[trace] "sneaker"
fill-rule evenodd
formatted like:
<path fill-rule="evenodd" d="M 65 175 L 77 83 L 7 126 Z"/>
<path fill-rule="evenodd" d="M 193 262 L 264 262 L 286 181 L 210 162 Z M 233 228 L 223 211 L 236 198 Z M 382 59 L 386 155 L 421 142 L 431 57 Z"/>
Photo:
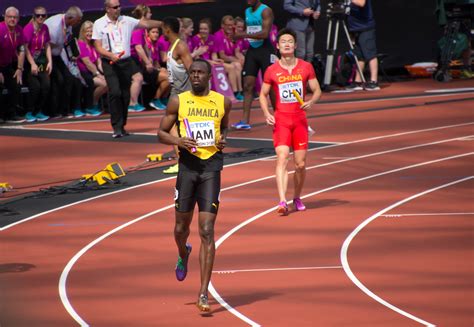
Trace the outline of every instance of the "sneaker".
<path fill-rule="evenodd" d="M 150 106 L 157 110 L 164 110 L 166 109 L 166 105 L 162 103 L 160 99 L 153 99 L 149 104 Z"/>
<path fill-rule="evenodd" d="M 201 312 L 209 312 L 210 310 L 210 306 L 208 302 L 208 296 L 203 294 L 202 293 L 199 297 L 197 302 L 196 305 Z"/>
<path fill-rule="evenodd" d="M 112 138 L 114 138 L 114 139 L 123 137 L 123 134 L 120 132 L 115 132 L 112 134 Z"/>
<path fill-rule="evenodd" d="M 300 198 L 294 198 L 293 201 L 294 207 L 296 211 L 305 211 L 306 209 L 305 205 L 303 203 Z"/>
<path fill-rule="evenodd" d="M 44 113 L 38 112 L 40 113 L 36 114 L 35 118 L 39 121 L 45 121 L 49 119 L 50 117 L 46 115 L 42 114 Z"/>
<path fill-rule="evenodd" d="M 251 129 L 251 125 L 242 121 L 240 121 L 234 124 L 232 124 L 232 127 L 238 130 L 249 130 Z"/>
<path fill-rule="evenodd" d="M 177 174 L 179 171 L 179 165 L 178 163 L 174 165 L 169 167 L 168 169 L 163 170 L 163 173 L 168 174 Z"/>
<path fill-rule="evenodd" d="M 281 201 L 278 206 L 277 211 L 278 214 L 282 216 L 287 215 L 288 213 L 288 206 L 286 202 L 285 201 Z"/>
<path fill-rule="evenodd" d="M 129 136 L 130 134 L 128 131 L 123 128 L 122 129 L 121 133 L 123 137 L 124 136 Z"/>
<path fill-rule="evenodd" d="M 364 89 L 368 91 L 373 91 L 380 90 L 380 88 L 377 82 L 375 81 L 370 81 L 365 84 Z"/>
<path fill-rule="evenodd" d="M 28 112 L 25 116 L 25 118 L 26 122 L 30 122 L 28 123 L 34 122 L 38 119 L 37 118 L 36 116 L 31 113 L 33 112 Z"/>
<path fill-rule="evenodd" d="M 474 78 L 474 73 L 471 71 L 467 69 L 465 69 L 461 71 L 461 73 L 460 77 L 463 79 L 469 79 Z"/>
<path fill-rule="evenodd" d="M 244 99 L 244 97 L 242 93 L 240 92 L 236 92 L 234 95 L 235 99 L 239 102 L 242 102 Z"/>
<path fill-rule="evenodd" d="M 6 123 L 22 123 L 26 121 L 26 119 L 24 117 L 20 116 L 13 116 L 15 117 L 8 118 L 6 119 Z"/>
<path fill-rule="evenodd" d="M 82 110 L 78 109 L 76 109 L 73 114 L 74 118 L 80 118 L 84 116 L 85 116 L 85 114 Z"/>
<path fill-rule="evenodd" d="M 175 270 L 176 277 L 178 281 L 183 281 L 186 277 L 187 273 L 187 269 L 188 259 L 190 254 L 192 250 L 192 248 L 191 244 L 186 244 L 187 252 L 185 258 L 181 258 L 179 255 Z"/>
<path fill-rule="evenodd" d="M 85 110 L 86 115 L 89 116 L 94 116 L 92 117 L 100 116 L 102 113 L 98 106 L 99 105 L 96 105 L 92 107 Z"/>
<path fill-rule="evenodd" d="M 146 108 L 140 104 L 138 102 L 137 104 L 130 106 L 129 104 L 128 108 L 128 112 L 141 112 L 145 110 Z"/>
<path fill-rule="evenodd" d="M 363 83 L 361 82 L 352 82 L 350 85 L 346 86 L 345 90 L 359 91 L 363 90 Z"/>

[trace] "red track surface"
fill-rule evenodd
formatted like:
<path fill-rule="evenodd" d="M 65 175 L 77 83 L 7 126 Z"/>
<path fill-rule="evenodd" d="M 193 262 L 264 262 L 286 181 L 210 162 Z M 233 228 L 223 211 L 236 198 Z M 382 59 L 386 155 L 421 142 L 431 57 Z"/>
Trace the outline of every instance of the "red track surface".
<path fill-rule="evenodd" d="M 472 97 L 471 93 L 437 97 L 343 104 L 325 104 L 314 107 L 314 115 L 393 106 L 403 108 L 312 118 L 311 125 L 318 131 L 311 140 L 321 142 L 345 142 L 341 145 L 310 151 L 304 200 L 309 210 L 279 217 L 273 213 L 277 198 L 273 173 L 275 161 L 262 160 L 226 167 L 223 172 L 222 204 L 216 227 L 216 238 L 219 242 L 212 281 L 217 293 L 231 307 L 256 324 L 275 326 L 416 326 L 423 322 L 444 326 L 471 326 L 473 322 L 473 179 L 464 179 L 472 174 L 474 100 L 426 105 L 425 102 Z M 170 208 L 174 183 L 172 179 L 120 192 L 64 208 L 0 231 L 2 251 L 0 278 L 2 290 L 0 313 L 0 326 L 71 326 L 81 319 L 94 326 L 238 326 L 247 324 L 214 300 L 211 315 L 202 318 L 194 307 L 199 280 L 197 227 L 194 223 L 190 240 L 196 246 L 190 261 L 190 272 L 184 283 L 175 282 L 173 269 L 177 255 L 173 238 L 174 210 Z M 1 175 L 14 185 L 30 185 L 71 178 L 99 169 L 111 161 L 119 161 L 124 167 L 139 164 L 147 153 L 170 151 L 164 146 L 131 143 L 71 141 L 0 136 L 9 154 Z M 440 84 L 428 80 L 393 85 L 369 96 L 387 97 L 418 93 L 425 89 L 473 86 L 467 82 Z M 109 131 L 108 121 L 38 125 L 34 128 Z M 157 117 L 130 119 L 130 132 L 154 133 L 159 121 Z M 267 126 L 259 125 L 250 132 L 233 132 L 230 137 L 271 138 Z M 355 94 L 324 95 L 324 100 L 367 97 L 367 92 Z M 67 313 L 58 292 L 61 273 L 66 280 L 63 299 L 72 306 Z M 356 286 L 349 269 L 363 286 L 375 296 L 369 296 Z M 263 123 L 261 112 L 255 109 L 252 113 L 253 123 Z M 357 233 L 352 232 L 371 216 L 371 221 Z M 230 235 L 225 234 L 243 222 L 249 222 Z M 26 163 L 26 154 L 37 159 L 33 163 Z M 232 120 L 238 119 L 241 111 L 233 111 Z M 346 249 L 348 264 L 343 266 Z"/>

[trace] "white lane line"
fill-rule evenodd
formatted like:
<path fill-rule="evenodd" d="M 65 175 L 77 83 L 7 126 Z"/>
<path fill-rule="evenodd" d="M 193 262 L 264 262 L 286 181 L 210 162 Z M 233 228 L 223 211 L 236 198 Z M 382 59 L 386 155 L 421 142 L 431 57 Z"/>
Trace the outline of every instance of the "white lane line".
<path fill-rule="evenodd" d="M 474 215 L 474 213 L 472 212 L 458 212 L 456 213 L 417 213 L 397 214 L 387 214 L 381 215 L 382 217 L 393 218 L 403 217 L 416 216 L 459 216 Z"/>
<path fill-rule="evenodd" d="M 441 93 L 441 92 L 446 93 L 453 92 L 451 93 L 457 92 L 455 93 L 459 92 L 474 91 L 474 88 L 455 88 L 449 89 L 450 88 L 446 89 L 441 89 L 425 90 L 425 93 Z"/>
<path fill-rule="evenodd" d="M 246 272 L 264 272 L 283 271 L 287 271 L 308 270 L 314 270 L 335 269 L 339 269 L 343 267 L 341 266 L 315 266 L 313 267 L 297 267 L 275 268 L 271 268 L 249 269 L 227 270 L 212 271 L 214 272 L 212 273 L 219 274 L 230 274 Z"/>
<path fill-rule="evenodd" d="M 40 217 L 44 215 L 70 207 L 79 204 L 97 199 L 103 197 L 123 192 L 144 186 L 162 182 L 176 178 L 176 175 L 168 178 L 148 182 L 128 188 L 115 191 L 105 194 L 78 201 L 31 216 L 24 219 L 0 228 L 0 232 L 17 225 Z M 346 145 L 356 144 L 376 140 L 412 134 L 446 129 L 466 126 L 474 124 L 473 122 L 449 125 L 432 128 L 392 134 L 357 140 L 341 144 L 336 144 L 321 148 L 308 149 L 308 152 Z M 231 167 L 270 159 L 275 157 L 275 155 L 269 155 L 269 156 L 237 163 L 226 165 L 224 167 Z M 274 174 L 272 176 L 261 178 L 254 181 L 256 183 L 270 178 L 274 178 Z M 337 161 L 322 165 L 322 166 L 336 164 L 344 161 Z M 365 157 L 364 156 L 347 159 L 352 160 Z M 320 166 L 314 166 L 306 169 L 316 168 Z M 245 185 L 253 183 L 253 182 L 240 184 Z M 399 150 L 396 148 L 395 152 Z M 471 136 L 465 136 L 466 138 Z"/>
<path fill-rule="evenodd" d="M 361 282 L 357 278 L 352 271 L 348 262 L 347 253 L 351 242 L 359 232 L 371 222 L 375 220 L 376 218 L 390 210 L 417 198 L 438 190 L 472 179 L 474 176 L 470 176 L 428 190 L 411 196 L 405 199 L 395 203 L 378 212 L 372 216 L 368 218 L 355 229 L 351 233 L 345 240 L 341 249 L 340 256 L 343 267 L 345 272 L 352 282 L 371 298 L 385 306 L 400 314 L 421 324 L 428 326 L 436 326 L 433 324 L 425 321 L 407 312 L 400 309 L 384 300 L 371 291 Z"/>
<path fill-rule="evenodd" d="M 310 197 L 329 191 L 363 181 L 382 176 L 405 170 L 419 167 L 441 162 L 464 157 L 473 155 L 473 153 L 468 153 L 429 161 L 403 167 L 368 176 L 343 183 L 310 193 L 301 197 L 303 199 Z M 247 225 L 268 214 L 273 212 L 277 209 L 277 205 L 250 218 L 236 226 L 216 241 L 216 250 L 226 240 L 235 233 Z M 242 314 L 227 303 L 215 289 L 211 281 L 209 285 L 209 291 L 212 295 L 224 308 L 237 317 L 252 326 L 261 326 Z"/>

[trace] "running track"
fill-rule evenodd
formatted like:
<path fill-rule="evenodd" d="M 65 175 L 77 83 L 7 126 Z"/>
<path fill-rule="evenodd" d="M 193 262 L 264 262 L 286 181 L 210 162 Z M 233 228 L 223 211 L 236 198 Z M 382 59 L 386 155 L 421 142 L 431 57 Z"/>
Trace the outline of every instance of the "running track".
<path fill-rule="evenodd" d="M 174 213 L 172 206 L 174 178 L 158 180 L 54 209 L 0 230 L 2 259 L 0 266 L 0 326 L 73 326 L 78 324 L 96 326 L 234 326 L 255 325 L 278 326 L 416 326 L 420 325 L 473 326 L 473 179 L 474 93 L 435 94 L 419 92 L 440 87 L 467 87 L 467 82 L 443 84 L 420 80 L 410 85 L 394 84 L 376 93 L 377 100 L 362 99 L 373 94 L 324 95 L 323 99 L 347 99 L 347 103 L 323 103 L 315 108 L 310 123 L 318 132 L 311 140 L 334 144 L 309 152 L 305 197 L 308 210 L 281 217 L 275 216 L 276 194 L 273 172 L 275 163 L 271 157 L 228 166 L 224 169 L 220 211 L 216 228 L 217 252 L 212 283 L 212 313 L 206 316 L 200 316 L 194 305 L 199 279 L 197 227 L 194 222 L 190 239 L 195 248 L 190 261 L 190 272 L 185 282 L 179 284 L 174 278 L 176 251 L 172 236 Z M 113 142 L 107 138 L 96 141 L 40 138 L 3 134 L 1 142 L 11 151 L 17 151 L 2 169 L 19 183 L 44 179 L 55 180 L 45 168 L 57 164 L 56 174 L 66 179 L 78 171 L 86 173 L 118 158 L 129 167 L 147 153 L 165 151 L 163 146 L 129 142 Z M 86 120 L 32 125 L 23 128 L 33 131 L 62 129 L 68 135 L 98 133 L 109 130 L 107 120 Z M 161 114 L 141 115 L 132 116 L 129 124 L 131 133 L 154 134 Z M 270 138 L 270 133 L 259 110 L 253 110 L 251 119 L 258 125 L 250 132 L 232 132 L 231 137 L 253 139 Z M 26 150 L 37 153 L 38 164 L 21 167 Z M 73 168 L 62 162 L 73 154 L 82 162 Z M 240 109 L 232 112 L 232 122 L 240 117 Z M 50 155 L 41 155 L 42 148 Z"/>

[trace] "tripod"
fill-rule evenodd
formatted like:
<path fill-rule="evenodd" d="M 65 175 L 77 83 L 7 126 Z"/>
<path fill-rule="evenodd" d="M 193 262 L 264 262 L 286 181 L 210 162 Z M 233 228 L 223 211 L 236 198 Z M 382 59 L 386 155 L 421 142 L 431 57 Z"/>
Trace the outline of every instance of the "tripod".
<path fill-rule="evenodd" d="M 342 24 L 345 33 L 346 39 L 349 45 L 355 61 L 358 73 L 361 77 L 363 83 L 367 82 L 359 65 L 357 56 L 353 52 L 354 47 L 349 34 L 345 21 L 346 13 L 328 13 L 329 22 L 328 25 L 328 31 L 326 47 L 327 55 L 325 71 L 323 88 L 328 89 L 331 83 L 333 67 L 334 58 L 337 48 L 339 29 L 339 25 Z M 333 43 L 331 49 L 331 36 L 333 27 L 333 23 L 335 23 L 334 34 L 334 38 Z"/>

